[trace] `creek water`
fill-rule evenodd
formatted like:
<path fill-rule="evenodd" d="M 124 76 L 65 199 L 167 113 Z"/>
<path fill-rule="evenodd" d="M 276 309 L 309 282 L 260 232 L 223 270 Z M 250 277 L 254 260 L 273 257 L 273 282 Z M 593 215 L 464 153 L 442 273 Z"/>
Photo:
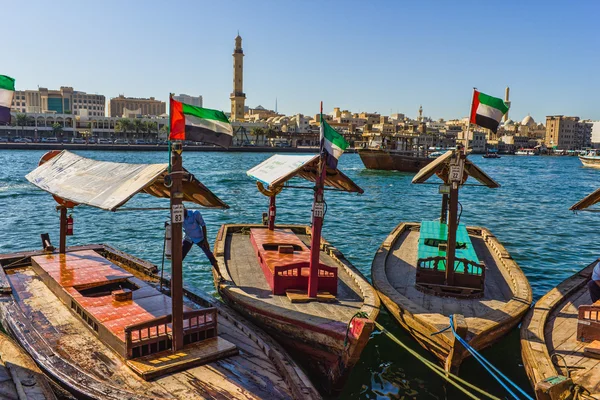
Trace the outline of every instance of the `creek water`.
<path fill-rule="evenodd" d="M 507 249 L 529 278 L 535 299 L 598 257 L 597 232 L 600 227 L 600 216 L 592 213 L 573 214 L 567 208 L 600 186 L 600 171 L 582 167 L 577 157 L 504 156 L 499 159 L 485 159 L 477 154 L 469 157 L 501 185 L 498 189 L 468 186 L 460 191 L 460 201 L 463 207 L 461 222 L 488 227 Z M 369 279 L 371 262 L 379 245 L 400 221 L 418 221 L 438 218 L 441 198 L 435 185 L 411 185 L 412 174 L 366 170 L 357 154 L 346 154 L 340 159 L 339 168 L 365 190 L 363 195 L 326 191 L 328 207 L 323 234 L 335 246 Z M 0 253 L 40 248 L 40 234 L 48 232 L 57 246 L 58 240 L 58 217 L 52 197 L 27 182 L 24 176 L 35 168 L 44 151 L 2 150 L 0 156 Z M 343 393 L 342 398 L 378 399 L 395 398 L 447 399 L 462 398 L 461 394 L 383 335 L 375 333 L 354 370 Z M 262 213 L 267 211 L 269 200 L 260 193 L 245 171 L 272 155 L 267 153 L 184 153 L 184 166 L 232 208 L 225 210 L 202 210 L 212 244 L 221 223 L 260 222 Z M 161 266 L 162 257 L 163 224 L 168 218 L 168 210 L 108 212 L 89 207 L 79 207 L 74 210 L 75 235 L 68 238 L 68 244 L 105 243 Z M 522 388 L 532 392 L 521 362 L 518 330 L 513 330 L 508 336 L 482 353 Z M 286 189 L 278 197 L 278 222 L 310 224 L 312 190 Z M 184 262 L 184 278 L 187 284 L 215 295 L 209 263 L 199 249 L 193 249 Z M 135 163 L 163 163 L 168 161 L 168 153 L 77 151 L 80 155 L 100 160 Z M 502 398 L 506 397 L 506 392 L 470 357 L 461 366 L 461 377 Z M 428 359 L 435 361 L 382 309 L 379 321 L 402 340 Z M 167 207 L 166 200 L 138 194 L 125 207 Z"/>

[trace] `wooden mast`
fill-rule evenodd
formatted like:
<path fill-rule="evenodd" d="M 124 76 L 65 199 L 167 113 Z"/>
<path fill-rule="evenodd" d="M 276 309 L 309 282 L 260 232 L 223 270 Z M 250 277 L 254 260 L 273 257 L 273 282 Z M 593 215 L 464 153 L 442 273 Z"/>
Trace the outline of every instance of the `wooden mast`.
<path fill-rule="evenodd" d="M 458 146 L 450 160 L 447 183 L 450 187 L 448 206 L 448 226 L 446 260 L 446 280 L 445 285 L 454 286 L 454 269 L 456 245 L 456 234 L 458 223 L 457 219 L 458 209 L 458 198 L 459 186 L 462 182 L 464 170 L 464 165 L 465 155 Z"/>
<path fill-rule="evenodd" d="M 172 244 L 171 261 L 171 290 L 172 312 L 172 349 L 174 352 L 183 348 L 183 288 L 182 265 L 182 224 L 183 220 L 176 210 L 181 209 L 183 196 L 182 187 L 182 175 L 183 173 L 181 151 L 182 153 L 182 146 L 180 142 L 173 143 L 171 154 L 171 169 L 170 176 L 172 181 L 172 185 L 170 189 L 170 196 Z M 172 101 L 172 93 L 170 96 L 170 121 L 173 117 L 171 102 Z"/>
<path fill-rule="evenodd" d="M 274 196 L 270 196 L 269 214 L 268 225 L 268 230 L 269 230 L 273 231 L 275 227 L 276 207 L 276 195 L 272 195 Z"/>
<path fill-rule="evenodd" d="M 312 221 L 311 250 L 308 287 L 308 297 L 315 298 L 318 292 L 318 273 L 321 235 L 324 213 L 324 203 L 323 199 L 326 168 L 323 156 L 323 112 L 323 104 L 322 101 L 320 106 L 321 130 L 321 135 L 320 154 L 318 166 L 318 172 L 315 184 L 315 191 L 312 214 L 313 219 Z"/>

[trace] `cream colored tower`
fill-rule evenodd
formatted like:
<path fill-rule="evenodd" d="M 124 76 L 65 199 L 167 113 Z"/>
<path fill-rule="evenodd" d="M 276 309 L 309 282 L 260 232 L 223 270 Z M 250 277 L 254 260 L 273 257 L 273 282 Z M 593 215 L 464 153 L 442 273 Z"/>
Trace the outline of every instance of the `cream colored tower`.
<path fill-rule="evenodd" d="M 243 92 L 243 58 L 244 56 L 242 48 L 242 39 L 239 33 L 235 39 L 235 46 L 233 56 L 233 91 L 230 96 L 231 102 L 231 121 L 244 121 L 244 109 L 246 96 Z"/>
<path fill-rule="evenodd" d="M 506 105 L 510 107 L 509 94 L 510 90 L 508 86 L 507 86 L 505 90 L 505 101 Z M 508 110 L 504 116 L 504 121 L 505 123 L 508 119 Z"/>

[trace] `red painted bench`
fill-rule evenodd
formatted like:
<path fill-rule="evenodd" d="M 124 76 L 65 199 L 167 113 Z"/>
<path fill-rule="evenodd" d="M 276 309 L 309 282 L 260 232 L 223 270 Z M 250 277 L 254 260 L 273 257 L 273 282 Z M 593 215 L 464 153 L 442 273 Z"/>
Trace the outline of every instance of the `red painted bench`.
<path fill-rule="evenodd" d="M 272 231 L 265 228 L 252 228 L 250 235 L 251 241 L 264 274 L 274 295 L 284 295 L 288 289 L 307 290 L 310 264 L 310 249 L 289 229 L 276 229 Z M 337 295 L 337 267 L 332 267 L 319 262 L 318 271 L 318 290 L 328 292 Z"/>

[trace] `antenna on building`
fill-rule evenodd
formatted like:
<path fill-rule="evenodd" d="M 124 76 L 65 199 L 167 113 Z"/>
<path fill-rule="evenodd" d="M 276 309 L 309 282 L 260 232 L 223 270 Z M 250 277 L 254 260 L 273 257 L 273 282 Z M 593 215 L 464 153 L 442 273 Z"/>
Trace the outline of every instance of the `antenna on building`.
<path fill-rule="evenodd" d="M 276 96 L 275 109 L 276 114 L 278 111 L 278 107 L 277 98 Z"/>

